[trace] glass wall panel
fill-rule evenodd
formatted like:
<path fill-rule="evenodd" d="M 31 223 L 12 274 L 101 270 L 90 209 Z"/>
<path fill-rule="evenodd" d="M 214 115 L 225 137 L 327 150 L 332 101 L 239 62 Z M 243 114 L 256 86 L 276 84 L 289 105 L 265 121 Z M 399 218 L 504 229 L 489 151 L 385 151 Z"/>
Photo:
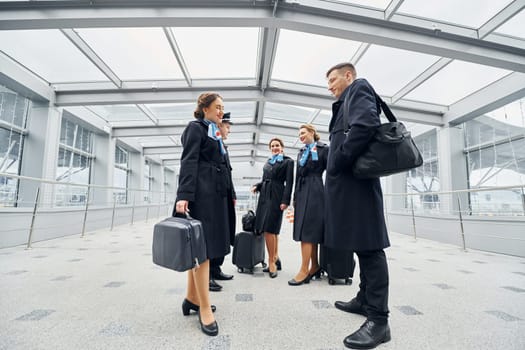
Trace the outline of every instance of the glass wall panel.
<path fill-rule="evenodd" d="M 88 197 L 88 188 L 85 186 L 77 186 L 73 184 L 90 184 L 92 160 L 95 157 L 91 154 L 93 143 L 93 133 L 85 128 L 63 117 L 61 129 L 59 149 L 57 162 L 56 181 L 68 184 L 66 185 L 56 185 L 55 202 L 56 206 L 67 206 L 84 205 Z"/>
<path fill-rule="evenodd" d="M 439 166 L 437 147 L 437 134 L 435 129 L 413 138 L 422 155 L 424 162 L 422 166 L 410 170 L 407 175 L 407 193 L 419 193 L 419 196 L 411 196 L 407 199 L 414 202 L 407 202 L 406 205 L 409 209 L 413 205 L 414 209 L 428 211 L 439 211 L 440 207 L 440 199 L 438 195 L 434 194 L 429 194 L 429 192 L 435 192 L 440 191 Z"/>
<path fill-rule="evenodd" d="M 23 134 L 30 104 L 29 100 L 0 85 L 0 173 L 4 173 L 20 175 L 20 168 L 23 149 L 24 134 Z M 18 179 L 11 178 L 0 176 L 0 206 L 17 206 Z"/>
<path fill-rule="evenodd" d="M 467 161 L 469 178 L 469 187 L 475 189 L 489 189 L 493 187 L 512 186 L 517 186 L 509 189 L 497 189 L 470 193 L 470 206 L 472 215 L 525 215 L 525 196 L 524 192 L 525 178 L 525 119 L 524 108 L 525 100 L 522 99 L 509 104 L 504 107 L 471 120 L 464 124 Z"/>
<path fill-rule="evenodd" d="M 113 186 L 121 188 L 122 189 L 114 189 L 114 197 L 117 203 L 124 204 L 128 203 L 128 188 L 129 174 L 130 170 L 128 162 L 128 151 L 123 148 L 119 146 L 116 146 L 115 153 L 115 158 L 114 181 Z"/>
<path fill-rule="evenodd" d="M 147 203 L 150 203 L 151 197 L 150 191 L 151 191 L 152 184 L 151 167 L 150 163 L 146 160 L 144 164 L 144 171 L 143 192 L 143 201 Z"/>

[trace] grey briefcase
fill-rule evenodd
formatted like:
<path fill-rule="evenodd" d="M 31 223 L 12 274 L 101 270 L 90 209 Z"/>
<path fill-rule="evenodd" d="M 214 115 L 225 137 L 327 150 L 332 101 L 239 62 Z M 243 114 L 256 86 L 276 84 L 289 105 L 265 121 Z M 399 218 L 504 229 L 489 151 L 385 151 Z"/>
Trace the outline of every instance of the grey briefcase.
<path fill-rule="evenodd" d="M 183 272 L 195 267 L 207 260 L 206 245 L 201 222 L 188 216 L 187 218 L 181 217 L 170 217 L 158 223 L 154 226 L 152 250 L 153 262 L 158 265 L 177 271 Z"/>

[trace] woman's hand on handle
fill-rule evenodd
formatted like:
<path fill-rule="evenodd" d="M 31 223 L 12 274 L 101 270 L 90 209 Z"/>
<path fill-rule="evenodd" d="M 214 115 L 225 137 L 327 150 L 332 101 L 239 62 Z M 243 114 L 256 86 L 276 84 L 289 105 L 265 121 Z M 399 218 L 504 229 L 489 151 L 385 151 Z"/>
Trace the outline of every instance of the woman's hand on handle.
<path fill-rule="evenodd" d="M 287 209 L 288 207 L 288 205 L 283 203 L 283 204 L 280 205 L 281 212 L 282 211 L 283 211 Z"/>
<path fill-rule="evenodd" d="M 189 212 L 188 206 L 189 202 L 186 200 L 180 200 L 176 202 L 176 206 L 175 208 L 177 213 L 185 214 L 188 212 Z"/>

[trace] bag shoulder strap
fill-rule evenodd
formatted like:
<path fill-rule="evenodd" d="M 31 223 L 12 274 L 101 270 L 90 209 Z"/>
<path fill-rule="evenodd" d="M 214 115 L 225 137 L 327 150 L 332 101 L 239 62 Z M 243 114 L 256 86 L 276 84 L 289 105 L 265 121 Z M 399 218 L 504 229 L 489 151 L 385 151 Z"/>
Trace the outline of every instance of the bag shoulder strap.
<path fill-rule="evenodd" d="M 374 90 L 374 92 L 375 96 L 377 100 L 380 103 L 381 109 L 383 113 L 390 122 L 397 122 L 397 119 L 392 112 L 390 108 Z"/>
<path fill-rule="evenodd" d="M 389 107 L 375 91 L 371 86 L 373 92 L 376 99 L 379 103 L 381 110 L 377 112 L 379 116 L 380 115 L 382 110 L 382 112 L 390 122 L 397 122 L 397 118 L 394 115 Z M 346 95 L 343 104 L 343 109 L 347 102 L 348 96 L 348 95 Z M 348 125 L 343 132 L 347 133 L 349 129 Z"/>

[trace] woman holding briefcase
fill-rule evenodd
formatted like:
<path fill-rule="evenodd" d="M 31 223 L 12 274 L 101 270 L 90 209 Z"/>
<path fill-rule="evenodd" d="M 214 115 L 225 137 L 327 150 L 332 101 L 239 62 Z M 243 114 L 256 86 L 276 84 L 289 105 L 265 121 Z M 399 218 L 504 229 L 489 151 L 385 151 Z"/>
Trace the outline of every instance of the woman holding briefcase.
<path fill-rule="evenodd" d="M 187 295 L 182 305 L 183 314 L 188 316 L 191 309 L 198 312 L 200 325 L 203 332 L 208 335 L 214 336 L 218 334 L 218 326 L 213 314 L 215 307 L 210 304 L 209 291 L 209 259 L 223 257 L 230 252 L 230 227 L 227 202 L 228 174 L 224 146 L 218 126 L 224 114 L 224 107 L 222 98 L 218 93 L 207 92 L 200 95 L 197 102 L 197 108 L 194 113 L 195 120 L 190 122 L 184 131 L 181 138 L 183 149 L 181 161 L 175 212 L 184 214 L 189 212 L 192 217 L 201 221 L 206 242 L 207 260 L 195 268 L 188 271 Z"/>

